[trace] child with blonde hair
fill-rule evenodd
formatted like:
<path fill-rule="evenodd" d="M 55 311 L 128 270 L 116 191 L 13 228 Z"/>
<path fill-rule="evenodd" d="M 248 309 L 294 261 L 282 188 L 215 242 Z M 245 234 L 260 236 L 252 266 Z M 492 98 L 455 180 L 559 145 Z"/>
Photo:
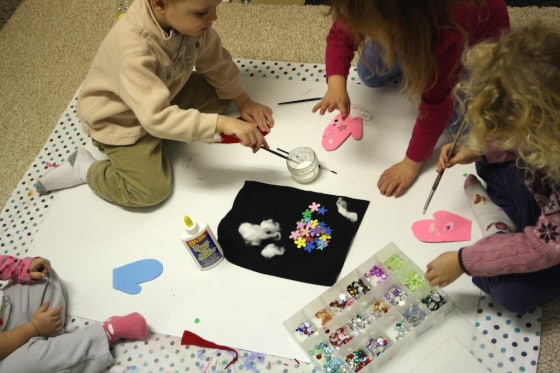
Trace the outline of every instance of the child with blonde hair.
<path fill-rule="evenodd" d="M 219 36 L 212 25 L 217 18 L 217 7 L 222 0 L 135 0 L 102 42 L 79 94 L 77 108 L 84 130 L 108 159 L 96 161 L 86 149 L 80 149 L 69 157 L 68 161 L 40 178 L 35 187 L 40 194 L 85 183 L 99 196 L 117 205 L 132 207 L 154 206 L 165 200 L 172 192 L 172 170 L 164 151 L 164 140 L 212 143 L 216 135 L 221 133 L 237 137 L 241 144 L 257 152 L 262 146 L 268 147 L 263 135 L 274 126 L 272 111 L 269 107 L 252 101 L 242 86 L 239 71 L 228 52 L 223 47 Z M 223 115 L 231 100 L 237 105 L 243 120 Z"/>
<path fill-rule="evenodd" d="M 372 87 L 378 86 L 402 73 L 403 87 L 412 99 L 419 102 L 418 114 L 404 158 L 384 171 L 376 184 L 381 194 L 388 196 L 398 196 L 405 192 L 415 180 L 424 161 L 429 158 L 440 136 L 451 121 L 454 109 L 452 90 L 462 74 L 460 58 L 464 48 L 485 40 L 498 38 L 510 26 L 505 0 L 331 0 L 330 11 L 335 20 L 327 37 L 326 58 L 327 91 L 322 99 L 312 110 L 321 114 L 338 109 L 344 118 L 350 114 L 351 103 L 346 87 L 348 74 L 355 52 L 359 51 L 357 70 L 363 84 Z"/>
<path fill-rule="evenodd" d="M 36 372 L 46 373 L 53 372 L 97 373 L 105 370 L 115 362 L 109 348 L 120 339 L 145 339 L 148 334 L 147 324 L 143 316 L 136 312 L 123 316 L 114 316 L 101 323 L 95 322 L 66 334 L 64 327 L 66 316 L 67 294 L 62 282 L 52 268 L 49 260 L 41 257 L 18 258 L 7 255 L 0 255 L 0 280 L 10 281 L 0 291 L 0 373 L 25 372 L 29 373 Z"/>
<path fill-rule="evenodd" d="M 473 204 L 494 204 L 503 210 L 502 218 L 496 218 L 497 208 L 492 209 L 493 218 L 480 217 L 479 221 L 487 221 L 481 227 L 484 237 L 471 246 L 441 254 L 427 265 L 426 277 L 432 286 L 447 286 L 464 273 L 472 276 L 473 283 L 480 288 L 506 309 L 515 312 L 526 312 L 560 296 L 560 288 L 556 285 L 560 275 L 560 28 L 541 25 L 533 25 L 510 32 L 498 42 L 479 44 L 466 54 L 464 61 L 470 75 L 458 88 L 466 108 L 465 118 L 470 127 L 468 141 L 458 147 L 456 153 L 450 158 L 446 155 L 449 145 L 442 147 L 438 165 L 438 172 L 457 164 L 476 162 L 477 173 L 486 185 L 486 190 L 473 174 L 465 180 L 465 191 Z M 510 221 L 512 225 L 498 230 L 493 229 L 492 221 Z"/>

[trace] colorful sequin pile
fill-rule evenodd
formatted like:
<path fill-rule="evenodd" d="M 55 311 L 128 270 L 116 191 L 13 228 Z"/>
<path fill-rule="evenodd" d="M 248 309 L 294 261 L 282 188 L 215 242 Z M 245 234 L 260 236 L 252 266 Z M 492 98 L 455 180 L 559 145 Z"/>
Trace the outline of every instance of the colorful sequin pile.
<path fill-rule="evenodd" d="M 433 290 L 432 290 L 429 295 L 428 295 L 421 300 L 423 304 L 425 304 L 428 309 L 432 311 L 438 310 L 439 308 L 445 304 L 446 304 L 446 300 L 437 292 Z"/>
<path fill-rule="evenodd" d="M 399 256 L 395 254 L 388 258 L 384 263 L 387 267 L 388 269 L 392 271 L 396 271 L 401 268 L 404 264 L 404 262 Z"/>
<path fill-rule="evenodd" d="M 369 318 L 360 314 L 357 314 L 345 325 L 354 332 L 357 333 L 361 332 L 367 329 L 370 325 L 371 324 Z"/>
<path fill-rule="evenodd" d="M 296 331 L 297 332 L 309 337 L 317 332 L 316 328 L 309 322 L 304 322 L 300 324 L 297 326 Z"/>
<path fill-rule="evenodd" d="M 345 328 L 343 327 L 338 327 L 340 328 L 336 328 L 331 334 L 330 328 L 324 331 L 329 334 L 329 341 L 331 345 L 336 347 L 340 347 L 349 342 L 353 339 L 354 336 Z"/>
<path fill-rule="evenodd" d="M 418 326 L 426 317 L 427 316 L 425 312 L 417 305 L 413 305 L 406 310 L 403 315 L 405 319 L 408 323 L 414 327 Z"/>
<path fill-rule="evenodd" d="M 422 276 L 421 276 L 415 272 L 411 272 L 408 276 L 406 280 L 405 284 L 409 289 L 410 291 L 414 292 L 418 290 L 423 286 L 425 282 Z"/>
<path fill-rule="evenodd" d="M 323 309 L 319 311 L 318 310 L 315 314 L 315 317 L 320 320 L 321 326 L 323 326 L 327 324 L 331 319 L 332 321 L 333 316 L 327 309 Z"/>
<path fill-rule="evenodd" d="M 322 251 L 329 245 L 333 231 L 325 222 L 318 219 L 320 217 L 324 217 L 328 210 L 323 206 L 316 202 L 312 202 L 302 213 L 302 218 L 296 224 L 296 230 L 291 232 L 289 238 L 293 240 L 295 246 L 299 249 L 303 248 L 306 252 L 310 253 L 316 250 Z"/>
<path fill-rule="evenodd" d="M 378 319 L 385 315 L 389 310 L 389 307 L 383 302 L 379 300 L 377 300 L 373 303 L 372 308 L 370 314 L 374 319 Z"/>
<path fill-rule="evenodd" d="M 356 281 L 352 281 L 348 286 L 347 284 L 346 290 L 353 298 L 357 300 L 358 299 L 363 295 L 367 293 L 371 290 L 369 286 L 367 285 L 366 284 L 364 280 L 360 278 Z"/>
<path fill-rule="evenodd" d="M 373 265 L 368 272 L 364 274 L 364 277 L 368 278 L 374 285 L 378 285 L 387 279 L 387 275 L 383 269 L 383 268 L 377 265 Z"/>
<path fill-rule="evenodd" d="M 366 347 L 374 356 L 378 356 L 386 350 L 389 346 L 389 342 L 387 338 L 382 336 L 376 336 L 378 337 L 371 338 L 370 337 L 369 342 Z"/>
<path fill-rule="evenodd" d="M 353 300 L 349 296 L 344 293 L 341 293 L 338 297 L 329 303 L 329 305 L 333 310 L 335 313 L 342 312 L 353 304 Z"/>
<path fill-rule="evenodd" d="M 389 290 L 389 291 L 384 294 L 385 299 L 392 305 L 398 305 L 404 303 L 404 302 L 407 297 L 407 293 L 399 287 L 397 285 Z"/>
<path fill-rule="evenodd" d="M 394 328 L 396 332 L 396 339 L 398 340 L 402 338 L 411 330 L 411 326 L 409 324 L 400 322 L 397 322 L 394 327 Z"/>
<path fill-rule="evenodd" d="M 319 343 L 308 353 L 312 356 L 318 361 L 321 362 L 323 372 L 336 373 L 341 373 L 346 372 L 343 361 L 342 361 L 335 356 L 333 347 L 329 346 L 324 343 Z"/>
<path fill-rule="evenodd" d="M 359 349 L 354 351 L 346 356 L 345 362 L 356 372 L 360 371 L 363 368 L 374 359 L 366 353 L 363 349 Z"/>

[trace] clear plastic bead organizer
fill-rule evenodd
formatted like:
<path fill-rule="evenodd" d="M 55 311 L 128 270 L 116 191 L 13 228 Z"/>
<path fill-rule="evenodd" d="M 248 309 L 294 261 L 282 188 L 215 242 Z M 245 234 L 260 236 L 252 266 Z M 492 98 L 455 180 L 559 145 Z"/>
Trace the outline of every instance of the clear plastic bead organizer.
<path fill-rule="evenodd" d="M 426 371 L 442 371 L 447 368 L 457 372 L 489 371 L 494 372 L 517 371 L 509 361 L 457 310 L 449 296 L 439 288 L 431 287 L 424 277 L 424 272 L 394 244 L 390 243 L 297 312 L 283 323 L 293 338 L 309 356 L 311 361 L 320 371 L 336 373 L 351 372 L 377 372 L 383 364 L 383 372 L 423 371 L 422 366 L 426 365 Z"/>

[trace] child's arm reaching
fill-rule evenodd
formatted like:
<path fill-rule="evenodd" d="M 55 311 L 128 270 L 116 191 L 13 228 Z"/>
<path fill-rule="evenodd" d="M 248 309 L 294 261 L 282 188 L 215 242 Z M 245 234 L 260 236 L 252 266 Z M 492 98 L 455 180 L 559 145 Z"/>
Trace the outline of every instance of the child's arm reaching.
<path fill-rule="evenodd" d="M 45 301 L 35 313 L 30 321 L 8 331 L 0 332 L 0 359 L 2 359 L 21 346 L 28 342 L 31 338 L 40 336 L 46 338 L 62 330 L 63 326 L 62 305 L 56 307 L 49 310 L 49 302 Z"/>
<path fill-rule="evenodd" d="M 318 111 L 322 115 L 326 112 L 331 112 L 338 109 L 343 119 L 347 117 L 350 112 L 350 99 L 346 87 L 346 77 L 339 75 L 331 75 L 328 79 L 328 88 L 322 100 L 313 107 L 312 112 Z"/>
<path fill-rule="evenodd" d="M 429 263 L 428 263 L 425 277 L 429 282 L 431 286 L 438 286 L 443 287 L 448 285 L 455 281 L 463 272 L 463 270 L 460 264 L 458 252 L 454 251 L 446 252 L 440 255 Z"/>

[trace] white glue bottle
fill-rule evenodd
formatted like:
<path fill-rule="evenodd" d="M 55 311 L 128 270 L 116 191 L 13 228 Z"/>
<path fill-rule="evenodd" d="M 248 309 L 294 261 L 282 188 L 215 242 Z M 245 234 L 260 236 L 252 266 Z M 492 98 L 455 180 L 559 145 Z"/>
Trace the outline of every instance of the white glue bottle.
<path fill-rule="evenodd" d="M 184 215 L 184 220 L 186 227 L 185 231 L 181 234 L 181 240 L 188 250 L 201 270 L 206 270 L 214 267 L 217 265 L 224 259 L 223 252 L 218 242 L 206 223 L 198 224 L 189 217 L 190 216 Z"/>

